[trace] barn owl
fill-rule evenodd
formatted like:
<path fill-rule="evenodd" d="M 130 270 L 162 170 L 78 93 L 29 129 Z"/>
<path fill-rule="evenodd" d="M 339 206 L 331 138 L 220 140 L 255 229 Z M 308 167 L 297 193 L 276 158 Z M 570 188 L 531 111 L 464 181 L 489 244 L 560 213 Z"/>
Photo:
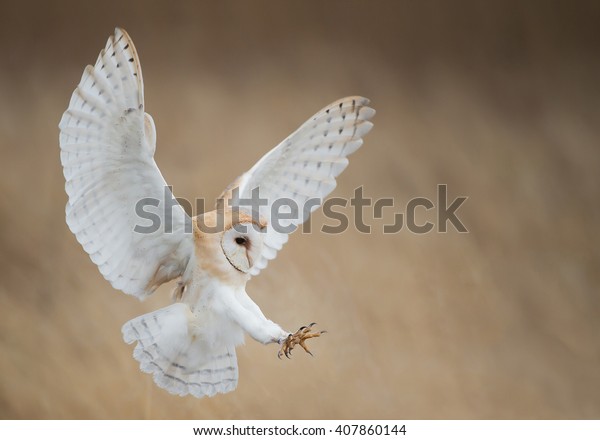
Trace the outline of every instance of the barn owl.
<path fill-rule="evenodd" d="M 66 222 L 104 277 L 115 288 L 143 300 L 165 282 L 177 280 L 173 304 L 129 321 L 121 329 L 126 343 L 136 343 L 133 354 L 143 372 L 152 373 L 157 385 L 174 394 L 203 397 L 231 391 L 237 387 L 238 373 L 235 347 L 242 343 L 245 332 L 262 344 L 279 343 L 278 357 L 288 356 L 297 344 L 309 352 L 305 340 L 319 336 L 324 332 L 314 330 L 314 322 L 292 334 L 267 318 L 246 292 L 246 283 L 264 269 L 287 241 L 289 232 L 276 229 L 272 206 L 276 201 L 286 197 L 301 206 L 309 199 L 318 200 L 286 223 L 297 228 L 336 186 L 336 178 L 348 165 L 347 157 L 363 144 L 362 138 L 372 127 L 370 120 L 375 112 L 363 97 L 348 97 L 332 103 L 317 113 L 237 179 L 224 191 L 216 210 L 191 218 L 175 200 L 154 160 L 156 133 L 153 118 L 145 111 L 142 73 L 139 59 L 131 39 L 123 29 L 116 28 L 93 66 L 87 66 L 59 124 L 61 156 L 67 191 Z M 161 227 L 149 231 L 136 208 L 141 200 L 157 201 L 144 206 L 143 212 L 160 221 Z M 252 198 L 255 189 L 266 202 L 255 209 L 245 209 L 240 201 Z"/>

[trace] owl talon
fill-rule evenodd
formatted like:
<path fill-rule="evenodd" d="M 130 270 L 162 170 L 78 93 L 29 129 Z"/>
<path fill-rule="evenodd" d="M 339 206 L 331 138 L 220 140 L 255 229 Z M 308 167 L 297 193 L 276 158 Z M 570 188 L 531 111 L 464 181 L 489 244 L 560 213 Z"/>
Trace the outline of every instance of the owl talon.
<path fill-rule="evenodd" d="M 307 326 L 301 326 L 297 332 L 293 334 L 289 334 L 287 338 L 282 342 L 280 349 L 278 352 L 278 358 L 281 359 L 283 354 L 290 360 L 290 355 L 292 351 L 296 345 L 300 345 L 304 350 L 304 351 L 312 356 L 314 356 L 308 348 L 304 342 L 308 339 L 318 337 L 327 331 L 311 332 L 311 328 L 317 323 L 312 323 Z"/>
<path fill-rule="evenodd" d="M 314 356 L 308 349 L 305 344 L 304 341 L 300 341 L 299 343 L 301 347 L 305 350 L 305 352 L 312 356 Z"/>

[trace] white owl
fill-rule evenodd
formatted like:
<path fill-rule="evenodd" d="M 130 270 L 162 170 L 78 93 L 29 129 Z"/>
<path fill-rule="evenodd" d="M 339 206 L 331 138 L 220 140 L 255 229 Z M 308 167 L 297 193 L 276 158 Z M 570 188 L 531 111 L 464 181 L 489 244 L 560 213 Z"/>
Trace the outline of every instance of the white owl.
<path fill-rule="evenodd" d="M 174 394 L 202 397 L 231 391 L 237 386 L 238 374 L 235 347 L 243 342 L 244 332 L 263 344 L 280 343 L 279 356 L 288 355 L 297 343 L 308 351 L 303 341 L 321 334 L 312 330 L 312 324 L 292 334 L 265 317 L 245 291 L 247 281 L 267 266 L 288 239 L 288 234 L 273 227 L 272 208 L 275 201 L 284 198 L 293 200 L 301 208 L 296 218 L 287 221 L 287 226 L 299 226 L 320 203 L 314 203 L 305 213 L 302 207 L 307 200 L 318 198 L 319 202 L 336 187 L 335 179 L 348 165 L 347 156 L 362 146 L 362 137 L 373 127 L 369 119 L 375 114 L 364 97 L 350 97 L 339 100 L 324 108 L 262 158 L 227 189 L 217 210 L 190 218 L 174 199 L 154 160 L 156 135 L 153 119 L 145 112 L 141 66 L 133 43 L 125 31 L 117 28 L 100 54 L 94 66 L 87 66 L 59 124 L 61 155 L 68 197 L 66 220 L 70 229 L 106 279 L 117 289 L 143 299 L 168 280 L 179 279 L 172 305 L 126 322 L 122 330 L 126 343 L 138 342 L 133 354 L 143 372 L 152 373 L 156 384 Z M 243 207 L 239 199 L 249 199 L 255 187 L 267 202 L 257 213 Z M 143 212 L 161 221 L 160 228 L 150 229 L 136 208 L 142 200 L 157 201 L 144 205 Z M 214 226 L 217 232 L 207 231 Z"/>

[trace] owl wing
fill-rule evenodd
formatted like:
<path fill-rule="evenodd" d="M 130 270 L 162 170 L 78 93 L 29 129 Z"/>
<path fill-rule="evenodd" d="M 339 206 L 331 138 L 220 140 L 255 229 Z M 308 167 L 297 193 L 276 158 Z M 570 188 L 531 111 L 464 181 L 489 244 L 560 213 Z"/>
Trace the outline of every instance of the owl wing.
<path fill-rule="evenodd" d="M 150 294 L 162 283 L 182 275 L 193 253 L 193 238 L 191 232 L 191 219 L 174 199 L 154 160 L 156 134 L 152 118 L 144 112 L 143 80 L 139 60 L 132 41 L 125 31 L 117 28 L 100 54 L 94 66 L 87 66 L 79 83 L 59 124 L 61 156 L 68 197 L 66 216 L 68 226 L 106 279 L 117 289 L 142 298 Z"/>
<path fill-rule="evenodd" d="M 251 275 L 256 275 L 267 266 L 269 260 L 274 259 L 278 252 L 287 241 L 289 232 L 307 220 L 312 212 L 320 206 L 323 200 L 336 186 L 336 178 L 348 165 L 347 156 L 356 151 L 363 143 L 362 137 L 369 132 L 373 125 L 370 120 L 376 112 L 368 106 L 370 100 L 360 97 L 347 97 L 330 104 L 317 113 L 286 139 L 261 158 L 250 170 L 241 176 L 227 188 L 221 198 L 232 206 L 240 206 L 240 199 L 250 199 L 256 187 L 261 199 L 267 199 L 267 205 L 258 207 L 260 214 L 268 223 L 261 256 L 250 271 Z M 276 219 L 280 228 L 273 228 L 272 208 L 275 201 L 289 198 L 286 204 L 298 206 L 297 214 L 288 209 L 290 219 Z M 279 211 L 283 213 L 286 209 L 284 205 Z"/>

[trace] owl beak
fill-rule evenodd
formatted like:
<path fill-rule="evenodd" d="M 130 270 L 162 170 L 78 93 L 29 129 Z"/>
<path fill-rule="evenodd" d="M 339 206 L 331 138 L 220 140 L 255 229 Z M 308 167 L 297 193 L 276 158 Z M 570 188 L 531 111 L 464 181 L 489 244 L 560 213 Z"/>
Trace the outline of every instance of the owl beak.
<path fill-rule="evenodd" d="M 249 266 L 248 267 L 249 269 L 253 267 L 253 260 L 248 251 L 246 251 L 246 255 L 248 262 Z"/>

